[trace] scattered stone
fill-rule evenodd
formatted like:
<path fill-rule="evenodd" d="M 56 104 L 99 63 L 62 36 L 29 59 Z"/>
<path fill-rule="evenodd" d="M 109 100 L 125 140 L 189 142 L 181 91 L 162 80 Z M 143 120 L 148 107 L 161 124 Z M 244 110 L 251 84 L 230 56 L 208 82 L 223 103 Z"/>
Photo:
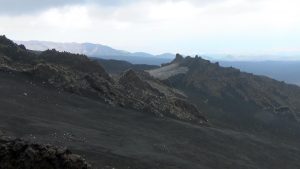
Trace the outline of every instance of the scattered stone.
<path fill-rule="evenodd" d="M 56 88 L 58 92 L 64 91 L 98 100 L 110 105 L 123 107 L 137 110 L 141 112 L 150 113 L 159 117 L 168 117 L 190 122 L 206 121 L 202 113 L 193 105 L 187 102 L 181 94 L 175 93 L 173 88 L 156 79 L 152 78 L 149 73 L 142 71 L 127 70 L 119 79 L 115 79 L 109 76 L 109 75 L 98 62 L 91 60 L 85 55 L 73 54 L 66 52 L 59 52 L 55 50 L 47 50 L 38 54 L 29 51 L 25 49 L 21 49 L 17 44 L 5 37 L 0 37 L 1 42 L 0 50 L 6 57 L 0 56 L 0 60 L 4 60 L 0 64 L 0 70 L 11 71 L 28 75 L 33 79 L 36 79 L 38 83 L 43 83 L 40 85 L 47 87 Z M 176 62 L 180 62 L 185 59 L 180 55 L 176 55 Z M 66 133 L 65 140 L 74 140 L 73 136 Z M 42 100 L 49 103 L 49 98 L 46 96 Z M 29 96 L 29 92 L 24 92 L 23 96 Z M 179 73 L 188 71 L 184 69 L 179 71 Z"/>
<path fill-rule="evenodd" d="M 91 169 L 91 167 L 83 158 L 78 155 L 73 154 L 68 150 L 55 147 L 48 145 L 32 144 L 28 142 L 18 139 L 3 139 L 1 136 L 0 143 L 0 169 L 60 169 Z"/>

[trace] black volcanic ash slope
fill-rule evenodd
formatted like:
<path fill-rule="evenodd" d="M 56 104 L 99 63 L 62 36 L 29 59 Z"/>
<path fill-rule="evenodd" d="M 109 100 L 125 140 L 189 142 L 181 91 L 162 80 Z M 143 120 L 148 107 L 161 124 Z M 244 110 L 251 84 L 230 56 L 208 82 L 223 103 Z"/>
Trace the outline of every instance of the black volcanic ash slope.
<path fill-rule="evenodd" d="M 296 130 L 293 137 L 285 138 L 277 134 L 275 138 L 257 133 L 253 134 L 225 128 L 201 127 L 197 125 L 192 125 L 174 120 L 156 118 L 147 114 L 132 110 L 107 105 L 96 100 L 42 86 L 38 82 L 30 80 L 25 74 L 0 72 L 0 130 L 4 131 L 9 135 L 35 142 L 67 147 L 77 154 L 83 155 L 95 168 L 104 169 L 177 169 L 214 169 L 218 168 L 259 169 L 280 169 L 284 168 L 299 169 L 300 147 L 299 143 L 300 129 L 299 125 L 292 128 Z M 283 127 L 277 124 L 276 128 Z"/>
<path fill-rule="evenodd" d="M 183 90 L 191 99 L 195 103 L 215 121 L 217 117 L 223 123 L 226 119 L 230 120 L 234 124 L 240 123 L 241 126 L 245 126 L 244 122 L 263 121 L 271 121 L 274 119 L 287 119 L 293 121 L 298 121 L 300 116 L 300 88 L 296 86 L 283 83 L 264 76 L 257 76 L 249 73 L 245 73 L 233 68 L 223 68 L 217 63 L 213 63 L 196 56 L 195 58 L 189 57 L 183 58 L 181 55 L 177 54 L 176 60 L 157 69 L 151 70 L 149 72 L 152 76 L 162 80 L 176 88 Z M 249 124 L 249 127 L 253 128 L 256 124 Z"/>
<path fill-rule="evenodd" d="M 78 94 L 79 95 L 86 96 L 98 99 L 110 104 L 128 108 L 132 108 L 138 110 L 155 114 L 161 116 L 167 116 L 186 121 L 198 122 L 202 123 L 206 121 L 204 117 L 200 113 L 195 106 L 185 101 L 185 97 L 177 97 L 173 91 L 172 97 L 168 97 L 165 93 L 148 84 L 148 81 L 143 80 L 132 71 L 131 73 L 123 76 L 120 83 L 111 78 L 100 65 L 97 61 L 93 61 L 83 55 L 77 55 L 64 52 L 58 52 L 54 50 L 49 50 L 36 54 L 30 51 L 26 50 L 24 46 L 15 44 L 4 36 L 0 36 L 0 70 L 10 72 L 12 71 L 26 74 L 56 88 Z M 137 87 L 139 83 L 144 83 L 146 88 Z M 128 85 L 129 83 L 136 88 L 130 90 Z M 135 79 L 129 79 L 135 75 Z M 172 93 L 172 90 L 168 90 L 168 93 Z M 161 82 L 160 87 L 163 86 Z M 139 93 L 138 96 L 135 92 Z M 149 89 L 146 87 L 152 87 Z"/>
<path fill-rule="evenodd" d="M 158 80 L 141 71 L 125 71 L 117 80 L 112 80 L 96 63 L 94 68 L 89 60 L 84 57 L 53 51 L 46 51 L 47 56 L 33 54 L 22 47 L 15 46 L 5 39 L 0 45 L 1 49 L 0 94 L 0 129 L 9 135 L 39 143 L 50 144 L 70 148 L 73 152 L 83 155 L 95 168 L 106 169 L 211 169 L 227 168 L 232 169 L 300 169 L 300 146 L 299 142 L 300 134 L 300 125 L 292 118 L 285 118 L 284 114 L 288 115 L 282 106 L 282 115 L 266 110 L 251 102 L 244 101 L 232 96 L 216 97 L 212 94 L 199 91 L 184 82 L 180 83 L 191 69 L 190 65 L 177 67 L 174 71 L 170 71 L 177 65 L 173 63 L 162 67 L 163 71 L 155 72 L 165 80 Z M 199 105 L 199 109 L 209 115 L 212 127 L 204 127 L 166 118 L 157 118 L 149 114 L 162 110 L 171 108 L 175 110 L 161 113 L 163 115 L 179 118 L 194 118 L 204 121 L 190 104 L 186 104 L 186 99 Z M 119 96 L 136 103 L 125 102 L 126 108 L 105 104 L 97 99 L 118 105 L 119 100 L 112 100 Z M 91 66 L 86 70 L 74 68 L 81 64 Z M 38 65 L 45 67 L 50 71 L 35 71 Z M 265 126 L 256 131 L 257 125 L 260 121 L 265 122 Z M 218 123 L 234 125 L 233 129 L 217 125 Z M 175 60 L 179 66 L 185 59 L 179 57 Z M 64 55 L 61 61 L 48 59 Z M 185 92 L 168 87 L 164 83 L 171 85 Z M 169 104 L 164 107 L 157 107 L 165 102 Z M 96 70 L 100 71 L 92 74 L 86 72 Z M 274 129 L 277 133 L 270 134 L 270 129 Z M 191 113 L 179 113 L 186 109 Z M 157 105 L 150 105 L 156 101 L 161 102 Z M 69 63 L 68 59 L 79 57 Z M 205 76 L 200 72 L 196 77 Z M 241 130 L 240 126 L 250 130 Z M 207 69 L 214 65 L 209 63 Z M 90 83 L 94 81 L 99 81 L 99 83 Z M 88 74 L 87 81 L 84 77 Z M 152 113 L 140 113 L 148 111 Z M 273 123 L 276 119 L 278 123 Z M 279 129 L 283 133 L 278 133 Z"/>

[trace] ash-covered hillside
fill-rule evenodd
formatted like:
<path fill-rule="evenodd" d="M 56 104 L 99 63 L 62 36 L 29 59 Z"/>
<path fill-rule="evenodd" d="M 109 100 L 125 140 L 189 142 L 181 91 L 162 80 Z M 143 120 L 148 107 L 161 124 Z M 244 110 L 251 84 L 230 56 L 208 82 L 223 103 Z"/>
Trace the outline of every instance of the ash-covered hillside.
<path fill-rule="evenodd" d="M 58 89 L 63 90 L 80 95 L 93 98 L 98 99 L 111 105 L 120 106 L 154 114 L 161 117 L 166 116 L 182 120 L 202 123 L 206 121 L 204 118 L 195 106 L 185 101 L 185 97 L 183 95 L 179 95 L 171 89 L 167 89 L 168 93 L 164 93 L 160 88 L 168 88 L 168 87 L 156 81 L 150 84 L 150 80 L 143 80 L 136 72 L 130 71 L 130 74 L 126 73 L 119 79 L 115 80 L 111 78 L 97 61 L 92 61 L 86 55 L 73 54 L 65 52 L 59 52 L 55 50 L 47 50 L 37 54 L 31 51 L 29 51 L 22 45 L 18 45 L 8 39 L 4 35 L 0 39 L 0 67 L 2 71 L 23 73 L 40 80 L 45 84 L 49 85 Z M 170 92 L 172 97 L 169 98 Z"/>
<path fill-rule="evenodd" d="M 85 56 L 51 50 L 40 52 L 27 50 L 24 46 L 15 44 L 3 35 L 0 39 L 0 130 L 5 132 L 5 135 L 21 138 L 23 140 L 6 140 L 0 139 L 1 154 L 6 158 L 0 158 L 0 166 L 6 168 L 12 166 L 16 168 L 26 165 L 30 168 L 45 168 L 44 165 L 56 168 L 69 168 L 60 164 L 60 162 L 77 167 L 90 167 L 83 159 L 87 159 L 93 168 L 108 169 L 214 169 L 218 168 L 259 169 L 280 169 L 284 168 L 295 169 L 300 168 L 300 147 L 299 140 L 300 136 L 299 109 L 299 87 L 276 81 L 269 78 L 241 72 L 232 68 L 225 68 L 198 57 L 194 58 L 177 55 L 176 59 L 172 62 L 146 71 L 129 69 L 112 76 L 104 70 L 106 62 L 101 63 L 91 60 Z M 59 155 L 62 149 L 56 147 L 66 147 L 82 157 L 64 151 L 63 158 Z M 119 64 L 111 64 L 107 66 L 112 70 Z M 48 165 L 48 158 L 52 159 L 53 163 Z M 39 154 L 43 154 L 45 158 L 39 159 Z"/>
<path fill-rule="evenodd" d="M 256 127 L 263 128 L 262 124 L 274 122 L 278 120 L 284 120 L 298 122 L 300 115 L 300 87 L 293 85 L 289 85 L 264 76 L 259 76 L 248 73 L 242 72 L 238 69 L 221 67 L 218 63 L 212 63 L 197 56 L 195 58 L 189 57 L 185 58 L 178 54 L 175 60 L 168 64 L 164 65 L 160 68 L 148 71 L 152 76 L 161 80 L 173 87 L 185 92 L 194 103 L 201 107 L 201 111 L 206 112 L 211 118 L 219 123 L 224 123 L 227 119 L 229 124 L 235 127 L 252 129 Z"/>

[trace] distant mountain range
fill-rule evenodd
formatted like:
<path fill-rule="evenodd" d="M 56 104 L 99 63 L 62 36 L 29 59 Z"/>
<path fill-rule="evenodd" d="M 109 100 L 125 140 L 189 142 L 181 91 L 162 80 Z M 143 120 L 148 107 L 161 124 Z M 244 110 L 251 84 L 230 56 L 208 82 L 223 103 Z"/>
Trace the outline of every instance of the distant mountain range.
<path fill-rule="evenodd" d="M 58 51 L 66 51 L 71 53 L 75 53 L 84 54 L 90 57 L 96 58 L 100 58 L 101 62 L 108 62 L 104 67 L 110 73 L 119 73 L 119 71 L 123 71 L 127 68 L 133 68 L 133 64 L 139 64 L 134 67 L 138 69 L 143 68 L 149 68 L 149 66 L 145 66 L 145 64 L 150 65 L 159 65 L 170 62 L 176 55 L 169 53 L 158 55 L 154 55 L 147 53 L 143 52 L 139 52 L 131 53 L 127 51 L 122 50 L 118 50 L 111 47 L 99 44 L 87 43 L 62 43 L 42 41 L 16 41 L 16 43 L 25 45 L 25 47 L 32 50 L 43 51 L 50 49 L 55 49 Z M 231 55 L 219 55 L 217 54 L 212 57 L 204 56 L 205 58 L 209 58 L 209 60 L 219 61 L 222 66 L 229 67 L 231 66 L 242 70 L 243 71 L 260 75 L 268 76 L 280 81 L 284 81 L 288 83 L 293 84 L 300 85 L 300 78 L 299 74 L 300 70 L 300 61 L 236 61 L 237 58 Z M 114 69 L 112 70 L 108 67 L 112 67 L 111 64 L 114 64 Z M 119 65 L 119 70 L 116 69 L 116 64 Z"/>
<path fill-rule="evenodd" d="M 105 45 L 89 43 L 60 43 L 56 42 L 38 41 L 14 41 L 18 44 L 22 44 L 27 48 L 33 50 L 40 51 L 44 51 L 48 49 L 55 49 L 58 51 L 62 52 L 64 51 L 77 54 L 83 54 L 91 57 L 95 57 L 104 59 L 108 59 L 123 60 L 128 61 L 135 64 L 145 64 L 145 63 L 153 65 L 161 65 L 159 64 L 170 62 L 175 56 L 176 55 L 170 53 L 166 53 L 159 55 L 153 55 L 148 53 L 142 52 L 137 52 L 133 53 L 126 51 L 122 50 L 118 50 Z"/>

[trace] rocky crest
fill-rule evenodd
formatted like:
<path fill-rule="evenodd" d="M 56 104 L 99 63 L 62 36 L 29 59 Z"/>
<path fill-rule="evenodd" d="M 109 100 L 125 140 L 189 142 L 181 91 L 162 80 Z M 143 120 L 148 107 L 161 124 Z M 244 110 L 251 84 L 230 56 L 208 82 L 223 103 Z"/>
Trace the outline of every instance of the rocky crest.
<path fill-rule="evenodd" d="M 144 72 L 136 72 L 132 70 L 128 70 L 120 77 L 119 82 L 124 88 L 126 92 L 125 94 L 134 102 L 128 104 L 134 106 L 139 106 L 135 109 L 140 109 L 146 112 L 154 112 L 158 116 L 163 117 L 165 116 L 186 121 L 196 122 L 201 124 L 207 122 L 206 118 L 198 110 L 194 105 L 187 102 L 185 96 L 181 93 L 172 88 L 168 87 L 158 80 L 151 77 L 148 73 Z"/>
<path fill-rule="evenodd" d="M 197 56 L 195 58 L 189 57 L 183 58 L 181 55 L 177 54 L 176 59 L 172 62 L 160 68 L 149 71 L 152 76 L 160 79 L 172 85 L 185 91 L 190 90 L 202 97 L 206 105 L 218 103 L 218 107 L 228 108 L 225 106 L 233 106 L 235 101 L 237 103 L 242 102 L 246 104 L 253 104 L 265 111 L 270 111 L 277 115 L 282 115 L 291 119 L 298 120 L 300 116 L 300 100 L 299 102 L 300 94 L 300 88 L 296 86 L 287 84 L 262 76 L 258 76 L 248 73 L 242 72 L 238 69 L 221 67 L 218 63 L 212 63 Z M 282 107 L 286 107 L 286 109 L 281 109 Z M 177 71 L 179 70 L 186 70 L 184 71 Z"/>
<path fill-rule="evenodd" d="M 39 80 L 44 84 L 49 85 L 58 89 L 74 93 L 79 95 L 97 99 L 112 105 L 124 107 L 154 114 L 161 117 L 170 117 L 186 121 L 197 122 L 202 123 L 206 121 L 197 108 L 188 102 L 177 94 L 173 93 L 171 97 L 160 91 L 156 88 L 150 85 L 149 81 L 140 77 L 145 76 L 151 77 L 146 73 L 137 75 L 135 71 L 126 71 L 119 80 L 113 80 L 97 61 L 90 60 L 87 56 L 77 54 L 73 54 L 65 52 L 58 52 L 55 50 L 49 50 L 42 52 L 35 52 L 26 50 L 24 46 L 17 45 L 4 36 L 0 36 L 0 68 L 2 71 L 22 73 Z M 169 87 L 159 82 L 152 79 L 151 81 L 167 90 L 172 91 Z"/>

